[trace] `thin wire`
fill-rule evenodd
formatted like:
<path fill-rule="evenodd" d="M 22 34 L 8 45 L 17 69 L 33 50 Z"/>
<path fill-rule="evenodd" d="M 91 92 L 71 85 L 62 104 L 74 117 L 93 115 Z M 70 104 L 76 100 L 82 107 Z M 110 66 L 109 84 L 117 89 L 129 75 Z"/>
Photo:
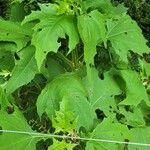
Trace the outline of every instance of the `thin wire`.
<path fill-rule="evenodd" d="M 18 131 L 8 130 L 0 130 L 0 133 L 11 133 L 20 134 L 24 134 L 33 136 L 38 137 L 45 137 L 56 138 L 69 139 L 76 140 L 91 141 L 100 142 L 107 143 L 122 144 L 132 145 L 141 146 L 150 147 L 150 144 L 146 143 L 129 142 L 121 141 L 109 140 L 101 139 L 91 138 L 87 138 L 75 137 L 62 135 L 50 134 L 39 133 L 33 132 Z"/>

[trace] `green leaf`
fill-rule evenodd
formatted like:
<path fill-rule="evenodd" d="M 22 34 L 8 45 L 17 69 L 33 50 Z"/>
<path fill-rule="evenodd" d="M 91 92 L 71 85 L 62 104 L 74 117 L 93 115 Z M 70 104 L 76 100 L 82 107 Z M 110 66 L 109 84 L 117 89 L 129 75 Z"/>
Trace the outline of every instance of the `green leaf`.
<path fill-rule="evenodd" d="M 124 124 L 129 125 L 133 127 L 144 127 L 145 126 L 145 122 L 144 117 L 142 111 L 138 108 L 134 107 L 132 111 L 126 111 L 124 107 L 122 107 L 119 109 L 121 114 L 124 116 L 125 116 L 125 121 L 123 121 Z"/>
<path fill-rule="evenodd" d="M 145 62 L 147 61 L 142 61 L 142 64 L 144 69 L 147 76 L 150 76 L 150 63 Z"/>
<path fill-rule="evenodd" d="M 117 19 L 109 19 L 107 22 L 107 28 L 108 30 L 107 35 L 107 39 L 111 41 L 112 46 L 117 54 L 120 56 L 123 61 L 127 62 L 127 53 L 130 49 L 131 50 L 140 54 L 150 51 L 150 48 L 146 45 L 147 41 L 142 34 L 142 33 L 141 29 L 140 29 L 135 21 L 133 21 L 130 17 L 126 15 L 126 16 L 121 17 Z"/>
<path fill-rule="evenodd" d="M 146 90 L 143 85 L 138 75 L 138 74 L 131 70 L 122 70 L 121 73 L 121 75 L 124 80 L 126 84 L 126 88 L 125 90 L 126 96 L 125 100 L 124 100 L 119 104 L 127 105 L 131 105 L 136 106 L 143 100 L 149 105 L 150 103 L 148 99 L 148 94 L 147 96 Z"/>
<path fill-rule="evenodd" d="M 32 11 L 32 13 L 30 15 L 26 16 L 24 20 L 23 19 L 22 24 L 26 24 L 28 22 L 35 21 L 36 20 L 43 19 L 43 20 L 49 17 L 50 16 L 56 15 L 57 12 L 56 11 L 53 7 L 52 8 L 50 4 L 48 7 L 46 3 L 46 5 L 44 4 L 39 4 L 40 10 L 42 11 Z"/>
<path fill-rule="evenodd" d="M 30 39 L 31 34 L 32 36 L 32 31 L 31 29 L 26 27 L 27 26 L 22 26 L 18 23 L 10 22 L 12 21 L 7 21 L 0 19 L 0 41 L 14 42 L 17 46 L 18 50 L 19 50 L 26 46 L 26 45 Z"/>
<path fill-rule="evenodd" d="M 14 57 L 12 53 L 8 51 L 5 51 L 5 49 L 1 49 L 0 47 L 0 73 L 1 71 L 1 70 L 5 70 L 12 71 L 13 67 L 15 66 L 15 62 Z"/>
<path fill-rule="evenodd" d="M 94 130 L 90 138 L 106 140 L 120 141 L 124 141 L 125 139 L 129 139 L 131 138 L 130 135 L 129 131 L 127 127 L 128 126 L 123 125 L 123 124 L 111 122 L 113 121 L 109 118 L 105 119 L 104 120 L 104 121 L 97 126 Z M 111 143 L 97 142 L 89 141 L 86 146 L 86 150 L 111 150 L 109 149 L 114 150 L 118 150 L 123 149 L 124 145 L 117 144 Z"/>
<path fill-rule="evenodd" d="M 83 9 L 85 9 L 87 11 L 89 9 L 93 9 L 91 10 L 96 9 L 100 10 L 99 11 L 108 15 L 112 14 L 113 15 L 120 15 L 127 12 L 127 9 L 121 4 L 120 4 L 116 7 L 113 6 L 110 0 L 87 0 L 85 1 L 84 1 L 82 5 Z"/>
<path fill-rule="evenodd" d="M 67 73 L 69 74 L 64 74 L 57 77 L 51 82 L 47 85 L 38 98 L 37 103 L 37 110 L 40 117 L 44 112 L 46 112 L 51 120 L 55 115 L 55 111 L 58 111 L 60 108 L 60 104 L 59 104 L 63 99 L 64 98 L 67 100 L 69 108 L 69 111 L 73 112 L 75 116 L 76 119 L 77 117 L 77 125 L 78 129 L 82 126 L 89 130 L 90 129 L 93 127 L 93 121 L 96 117 L 95 113 L 91 105 L 88 101 L 86 97 L 87 95 L 86 91 L 83 86 L 80 79 L 75 75 L 73 74 L 71 74 Z"/>
<path fill-rule="evenodd" d="M 25 4 L 21 3 L 22 0 L 19 0 L 20 2 L 12 3 L 10 7 L 10 12 L 9 16 L 10 20 L 15 22 L 19 22 L 23 20 L 26 14 L 25 10 L 24 5 Z"/>
<path fill-rule="evenodd" d="M 67 144 L 65 140 L 59 141 L 58 141 L 54 139 L 53 141 L 53 145 L 49 146 L 48 150 L 72 150 L 76 145 L 77 144 L 68 143 Z"/>
<path fill-rule="evenodd" d="M 99 12 L 97 11 L 93 11 L 87 15 L 82 15 L 78 17 L 78 28 L 82 41 L 84 45 L 84 59 L 86 63 L 87 71 L 88 78 L 89 82 L 92 82 L 92 78 L 91 75 L 92 69 L 91 71 L 90 65 L 94 65 L 94 57 L 96 54 L 96 46 L 102 43 L 103 41 L 105 46 L 106 45 L 106 41 L 105 36 L 106 38 L 105 20 L 104 16 Z"/>
<path fill-rule="evenodd" d="M 6 109 L 9 104 L 7 97 L 2 87 L 0 85 L 0 110 L 6 110 Z"/>
<path fill-rule="evenodd" d="M 43 67 L 41 69 L 42 74 L 47 78 L 48 82 L 49 81 L 53 80 L 55 77 L 66 72 L 66 70 L 64 66 L 63 65 L 65 64 L 64 61 L 62 65 L 58 60 L 59 59 L 61 61 L 57 56 L 58 55 L 48 55 L 45 63 L 46 67 L 47 68 Z"/>
<path fill-rule="evenodd" d="M 20 60 L 16 66 L 14 68 L 12 72 L 12 76 L 9 80 L 6 86 L 6 89 L 7 93 L 11 93 L 21 86 L 26 84 L 30 82 L 34 77 L 36 73 L 38 73 L 35 57 L 34 52 L 35 54 L 35 48 L 33 46 L 29 46 L 23 49 L 23 54 Z"/>
<path fill-rule="evenodd" d="M 1 150 L 11 149 L 14 150 L 19 150 L 23 149 L 30 150 L 36 150 L 36 143 L 38 142 L 39 138 L 35 138 L 35 137 L 29 134 L 25 134 L 9 133 L 2 133 L 0 136 L 0 140 Z M 21 113 L 16 109 L 15 108 L 15 112 L 13 114 L 9 114 L 5 112 L 0 111 L 0 126 L 1 126 L 3 130 L 11 130 L 27 132 L 33 132 L 29 126 Z"/>
<path fill-rule="evenodd" d="M 92 79 L 93 91 L 87 77 L 84 78 L 83 81 L 86 87 L 89 94 L 90 103 L 94 108 L 95 109 L 99 108 L 100 109 L 107 115 L 111 114 L 113 112 L 110 112 L 110 106 L 112 109 L 116 109 L 116 104 L 114 100 L 114 96 L 120 94 L 120 92 L 121 92 L 119 87 L 115 81 L 113 75 L 113 70 L 110 71 L 105 73 L 104 76 L 104 80 L 101 80 L 98 76 L 98 71 L 96 69 L 92 69 L 91 74 Z"/>
<path fill-rule="evenodd" d="M 35 28 L 34 26 L 35 32 L 33 36 L 32 43 L 36 48 L 36 52 L 35 55 L 37 62 L 37 63 L 39 70 L 41 66 L 43 62 L 43 61 L 46 57 L 47 53 L 51 51 L 56 52 L 60 46 L 60 43 L 58 43 L 58 38 L 65 38 L 66 34 L 69 38 L 69 52 L 75 48 L 79 41 L 78 33 L 76 25 L 76 20 L 74 16 L 64 15 L 55 15 L 50 6 L 46 6 L 41 8 L 41 11 L 37 11 L 26 17 L 24 22 L 23 23 L 37 19 L 41 21 L 40 22 L 36 24 Z M 43 18 L 43 14 L 47 16 Z"/>
<path fill-rule="evenodd" d="M 0 45 L 0 51 L 9 51 L 16 52 L 17 51 L 17 47 L 15 43 L 7 42 L 1 42 Z"/>
<path fill-rule="evenodd" d="M 150 140 L 150 133 L 149 135 L 150 131 L 150 127 L 146 127 L 144 128 L 134 128 L 130 130 L 132 131 L 130 131 L 132 135 L 131 142 L 141 143 L 145 144 L 149 144 L 150 143 L 149 138 Z M 134 145 L 129 145 L 128 148 L 130 150 L 140 150 L 138 149 L 143 150 L 147 150 L 150 148 L 148 147 L 142 146 L 136 145 L 138 146 Z"/>
<path fill-rule="evenodd" d="M 53 119 L 52 120 L 53 125 L 55 128 L 55 132 L 58 133 L 61 131 L 63 131 L 65 133 L 73 132 L 74 129 L 75 131 L 76 127 L 77 121 L 73 113 L 73 112 L 70 111 L 69 106 L 67 100 L 69 100 L 65 98 L 65 97 L 64 95 L 62 102 L 60 104 L 60 110 L 56 112 L 56 117 Z"/>
<path fill-rule="evenodd" d="M 94 57 L 96 53 L 96 48 L 97 44 L 104 42 L 105 43 L 106 41 L 105 36 L 106 31 L 105 26 L 105 21 L 104 17 L 100 12 L 96 11 L 93 11 L 87 15 L 83 15 L 78 17 L 78 29 L 82 40 L 84 44 L 84 58 L 87 65 L 92 64 L 94 64 Z"/>

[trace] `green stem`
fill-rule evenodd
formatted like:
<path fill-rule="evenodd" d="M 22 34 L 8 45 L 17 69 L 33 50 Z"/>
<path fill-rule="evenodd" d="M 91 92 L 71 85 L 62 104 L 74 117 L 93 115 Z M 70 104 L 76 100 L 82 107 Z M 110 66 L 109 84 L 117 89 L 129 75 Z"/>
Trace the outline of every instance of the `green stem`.
<path fill-rule="evenodd" d="M 79 65 L 78 58 L 78 47 L 76 47 L 72 52 L 72 60 L 74 65 L 74 69 L 77 69 Z"/>
<path fill-rule="evenodd" d="M 57 57 L 65 63 L 63 64 L 67 64 L 72 71 L 74 67 L 73 68 L 73 63 L 66 57 L 60 52 L 57 52 Z"/>

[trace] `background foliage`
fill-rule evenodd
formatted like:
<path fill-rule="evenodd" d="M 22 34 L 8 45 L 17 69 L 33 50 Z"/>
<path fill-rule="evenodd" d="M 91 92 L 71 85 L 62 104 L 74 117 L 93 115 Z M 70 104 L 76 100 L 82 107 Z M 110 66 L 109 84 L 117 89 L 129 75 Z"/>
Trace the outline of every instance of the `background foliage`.
<path fill-rule="evenodd" d="M 150 2 L 147 0 L 133 0 L 129 1 L 121 0 L 86 0 L 82 2 L 81 0 L 64 0 L 62 1 L 38 0 L 0 0 L 0 12 L 1 16 L 0 21 L 0 129 L 42 133 L 49 133 L 74 137 L 92 138 L 136 142 L 145 143 L 149 143 L 150 135 L 150 64 L 150 55 L 149 40 L 150 34 L 149 30 L 150 18 Z M 2 150 L 11 149 L 18 150 L 22 149 L 31 150 L 39 149 L 40 150 L 54 150 L 58 149 L 63 150 L 111 150 L 123 150 L 127 149 L 132 150 L 148 150 L 149 148 L 145 147 L 133 146 L 125 144 L 123 145 L 107 143 L 99 143 L 91 141 L 86 142 L 72 139 L 64 139 L 41 137 L 37 137 L 33 135 L 20 134 L 0 133 L 0 145 Z"/>

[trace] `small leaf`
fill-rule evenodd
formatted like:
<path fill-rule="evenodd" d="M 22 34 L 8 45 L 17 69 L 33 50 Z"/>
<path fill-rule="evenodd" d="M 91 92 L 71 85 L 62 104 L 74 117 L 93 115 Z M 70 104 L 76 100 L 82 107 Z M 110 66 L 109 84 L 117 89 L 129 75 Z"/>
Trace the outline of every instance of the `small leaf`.
<path fill-rule="evenodd" d="M 64 96 L 61 103 L 60 104 L 60 110 L 56 112 L 56 117 L 52 119 L 53 126 L 55 127 L 55 132 L 57 133 L 61 131 L 65 132 L 63 133 L 69 132 L 67 133 L 72 132 L 76 129 L 77 120 L 74 115 L 73 112 L 72 113 L 69 109 L 69 106 L 67 102 L 68 99 L 64 98 L 66 97 Z"/>
<path fill-rule="evenodd" d="M 66 141 L 65 140 L 59 141 L 58 141 L 54 139 L 53 141 L 53 145 L 49 146 L 48 150 L 72 150 L 76 145 L 77 144 L 70 143 L 66 143 Z"/>

